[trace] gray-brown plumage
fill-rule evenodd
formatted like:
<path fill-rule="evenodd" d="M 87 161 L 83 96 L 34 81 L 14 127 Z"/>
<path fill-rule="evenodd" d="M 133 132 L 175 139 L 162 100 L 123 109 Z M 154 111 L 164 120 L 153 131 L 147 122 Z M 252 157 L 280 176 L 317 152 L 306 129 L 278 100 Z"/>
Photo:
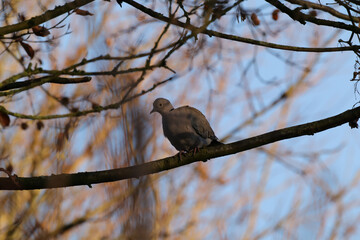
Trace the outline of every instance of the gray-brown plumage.
<path fill-rule="evenodd" d="M 215 135 L 209 123 L 203 114 L 198 110 L 194 108 L 189 106 L 185 106 L 174 109 L 171 103 L 167 99 L 159 98 L 154 101 L 152 111 L 149 113 L 157 112 L 161 114 L 162 118 L 162 122 L 164 135 L 168 138 L 172 145 L 179 151 L 186 151 L 195 150 L 199 148 L 213 144 L 220 143 L 217 141 L 218 139 Z"/>

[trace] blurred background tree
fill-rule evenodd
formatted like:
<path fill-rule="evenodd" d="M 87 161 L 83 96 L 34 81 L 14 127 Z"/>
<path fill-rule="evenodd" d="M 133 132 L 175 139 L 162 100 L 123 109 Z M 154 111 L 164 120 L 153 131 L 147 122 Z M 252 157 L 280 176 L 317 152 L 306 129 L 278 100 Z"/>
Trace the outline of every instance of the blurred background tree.
<path fill-rule="evenodd" d="M 360 3 L 356 1 L 306 1 L 298 0 L 236 1 L 218 0 L 196 1 L 131 1 L 76 0 L 72 2 L 2 0 L 0 19 L 0 80 L 1 124 L 0 167 L 23 177 L 105 170 L 135 165 L 175 154 L 175 150 L 162 135 L 160 116 L 149 116 L 154 98 L 167 97 L 175 106 L 188 105 L 196 107 L 206 115 L 219 138 L 227 143 L 286 127 L 320 119 L 337 114 L 356 105 L 359 97 L 357 86 L 359 78 L 359 23 Z M 234 155 L 194 164 L 140 178 L 96 185 L 43 190 L 1 191 L 0 239 L 295 239 L 357 239 L 359 235 L 360 202 L 358 196 L 360 175 L 359 150 L 359 133 L 345 125 L 313 136 L 279 142 Z"/>

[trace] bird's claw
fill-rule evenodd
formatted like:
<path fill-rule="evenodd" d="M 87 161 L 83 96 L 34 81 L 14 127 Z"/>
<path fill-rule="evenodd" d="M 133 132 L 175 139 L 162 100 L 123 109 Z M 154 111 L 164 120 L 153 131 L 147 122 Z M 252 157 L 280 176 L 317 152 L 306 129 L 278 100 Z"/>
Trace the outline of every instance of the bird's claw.
<path fill-rule="evenodd" d="M 181 156 L 181 155 L 185 153 L 185 151 L 181 150 L 181 152 L 180 150 L 178 154 L 179 158 L 179 162 L 181 162 L 182 161 Z"/>
<path fill-rule="evenodd" d="M 199 148 L 197 147 L 196 146 L 193 150 L 193 156 L 195 156 L 196 152 L 199 152 Z"/>

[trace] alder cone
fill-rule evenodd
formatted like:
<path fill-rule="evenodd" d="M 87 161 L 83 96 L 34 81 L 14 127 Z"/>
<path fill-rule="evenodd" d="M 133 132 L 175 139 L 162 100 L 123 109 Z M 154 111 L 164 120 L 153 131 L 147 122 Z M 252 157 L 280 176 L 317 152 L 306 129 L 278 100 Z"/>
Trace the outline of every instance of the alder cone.
<path fill-rule="evenodd" d="M 93 14 L 88 11 L 79 9 L 77 9 L 76 8 L 75 13 L 82 16 L 92 16 Z"/>
<path fill-rule="evenodd" d="M 279 17 L 279 12 L 281 12 L 277 9 L 273 11 L 272 14 L 272 19 L 275 21 L 277 21 Z"/>
<path fill-rule="evenodd" d="M 22 46 L 28 55 L 32 60 L 33 56 L 34 58 L 35 52 L 32 47 L 28 44 L 23 42 L 24 41 L 20 41 L 21 46 Z"/>
<path fill-rule="evenodd" d="M 251 19 L 254 25 L 256 26 L 260 25 L 260 21 L 255 13 L 252 13 L 251 15 Z"/>
<path fill-rule="evenodd" d="M 8 114 L 4 113 L 5 112 L 0 112 L 0 125 L 1 123 L 2 127 L 6 127 L 9 126 L 10 122 L 10 118 L 9 118 Z"/>
<path fill-rule="evenodd" d="M 46 28 L 42 26 L 36 26 L 32 28 L 33 31 L 35 35 L 39 36 L 44 37 L 50 34 L 50 31 Z"/>
<path fill-rule="evenodd" d="M 44 127 L 44 123 L 42 121 L 38 121 L 36 124 L 37 130 L 40 130 Z"/>
<path fill-rule="evenodd" d="M 23 122 L 23 124 L 22 122 L 20 126 L 22 130 L 26 130 L 28 128 L 28 124 L 25 122 Z"/>

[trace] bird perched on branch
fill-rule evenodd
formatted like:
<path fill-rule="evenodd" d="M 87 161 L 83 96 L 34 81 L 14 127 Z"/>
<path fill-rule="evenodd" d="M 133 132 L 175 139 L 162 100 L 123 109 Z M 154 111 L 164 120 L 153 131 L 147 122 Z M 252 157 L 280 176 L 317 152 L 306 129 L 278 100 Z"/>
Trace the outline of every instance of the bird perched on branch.
<path fill-rule="evenodd" d="M 189 106 L 184 106 L 174 109 L 169 100 L 162 98 L 157 98 L 154 102 L 152 111 L 149 113 L 157 112 L 161 114 L 164 135 L 168 138 L 171 144 L 181 153 L 193 150 L 195 154 L 198 149 L 205 146 L 221 144 L 215 134 L 209 123 L 203 114 L 198 110 Z"/>

